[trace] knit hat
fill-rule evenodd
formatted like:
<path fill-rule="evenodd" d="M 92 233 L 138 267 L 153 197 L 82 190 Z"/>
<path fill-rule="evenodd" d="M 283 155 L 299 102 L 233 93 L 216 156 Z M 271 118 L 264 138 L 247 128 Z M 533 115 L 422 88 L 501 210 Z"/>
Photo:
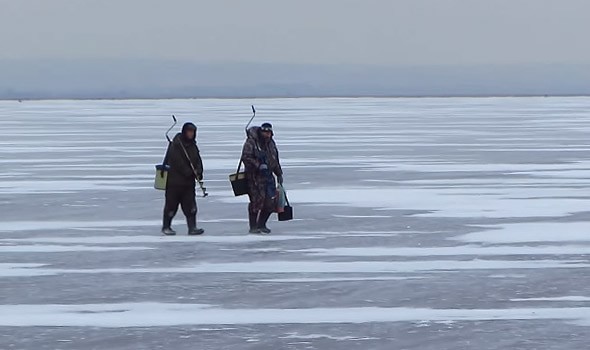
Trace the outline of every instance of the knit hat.
<path fill-rule="evenodd" d="M 261 125 L 261 131 L 269 131 L 273 134 L 274 134 L 273 131 L 272 124 L 267 122 Z"/>

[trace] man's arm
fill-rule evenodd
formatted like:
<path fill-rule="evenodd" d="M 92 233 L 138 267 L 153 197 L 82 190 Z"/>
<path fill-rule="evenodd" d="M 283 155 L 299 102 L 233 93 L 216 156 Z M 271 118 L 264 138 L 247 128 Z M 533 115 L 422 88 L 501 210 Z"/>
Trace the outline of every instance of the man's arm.
<path fill-rule="evenodd" d="M 197 175 L 197 180 L 201 181 L 203 178 L 204 169 L 201 156 L 200 157 L 200 152 L 197 146 L 195 146 L 197 152 L 196 155 L 196 165 L 195 163 Z"/>
<path fill-rule="evenodd" d="M 256 155 L 256 148 L 254 142 L 247 140 L 244 145 L 242 153 L 241 160 L 248 169 L 258 169 L 260 165 L 260 161 Z"/>
<path fill-rule="evenodd" d="M 276 166 L 274 170 L 273 168 L 273 171 L 277 177 L 282 177 L 283 175 L 283 173 L 282 168 L 280 163 L 279 152 L 275 142 L 274 143 L 274 139 L 272 142 L 274 153 L 275 151 L 276 162 Z"/>

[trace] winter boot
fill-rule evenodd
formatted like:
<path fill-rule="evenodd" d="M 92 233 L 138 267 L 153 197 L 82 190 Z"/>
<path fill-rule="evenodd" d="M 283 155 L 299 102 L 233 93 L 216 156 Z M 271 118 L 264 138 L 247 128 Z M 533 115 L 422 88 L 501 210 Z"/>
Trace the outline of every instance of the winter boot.
<path fill-rule="evenodd" d="M 177 233 L 171 228 L 172 218 L 172 217 L 165 214 L 163 216 L 163 223 L 161 232 L 165 235 L 174 235 Z"/>
<path fill-rule="evenodd" d="M 200 228 L 197 228 L 196 220 L 196 216 L 194 217 L 187 217 L 188 233 L 188 235 L 200 235 L 204 233 L 204 230 Z"/>
<path fill-rule="evenodd" d="M 193 228 L 188 231 L 188 235 L 201 235 L 205 233 L 204 229 L 200 228 Z"/>
<path fill-rule="evenodd" d="M 249 212 L 249 233 L 252 234 L 259 234 L 260 232 L 260 230 L 258 229 L 257 220 L 257 216 L 258 216 L 255 212 L 254 214 Z"/>
<path fill-rule="evenodd" d="M 165 228 L 163 228 L 161 232 L 165 235 L 170 236 L 176 235 L 176 232 L 172 229 L 169 227 Z"/>
<path fill-rule="evenodd" d="M 271 212 L 263 211 L 260 215 L 258 219 L 258 228 L 262 234 L 267 234 L 272 233 L 270 229 L 266 227 L 266 224 L 269 218 L 272 213 Z"/>

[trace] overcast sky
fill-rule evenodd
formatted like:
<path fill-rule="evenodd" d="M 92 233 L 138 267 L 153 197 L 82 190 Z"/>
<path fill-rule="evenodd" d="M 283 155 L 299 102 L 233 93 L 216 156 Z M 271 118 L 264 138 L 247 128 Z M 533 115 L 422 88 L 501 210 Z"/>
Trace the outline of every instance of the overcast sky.
<path fill-rule="evenodd" d="M 590 63 L 590 41 L 589 0 L 295 0 L 0 0 L 0 58 L 124 58 L 177 59 L 203 62 L 230 61 L 301 63 L 410 64 L 551 63 Z"/>

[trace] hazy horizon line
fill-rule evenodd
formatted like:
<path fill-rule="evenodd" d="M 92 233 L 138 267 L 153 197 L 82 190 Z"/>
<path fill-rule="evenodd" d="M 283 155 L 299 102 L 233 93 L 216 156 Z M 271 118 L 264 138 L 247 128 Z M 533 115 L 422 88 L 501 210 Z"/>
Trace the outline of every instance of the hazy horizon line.
<path fill-rule="evenodd" d="M 86 97 L 88 98 L 72 97 L 38 98 L 4 98 L 0 97 L 0 101 L 22 102 L 51 101 L 116 101 L 139 100 L 202 100 L 206 99 L 225 100 L 271 99 L 317 99 L 344 98 L 348 99 L 363 98 L 386 99 L 402 99 L 443 98 L 531 98 L 540 97 L 544 98 L 565 97 L 590 97 L 590 94 L 579 94 L 493 94 L 480 94 L 466 95 L 462 94 L 436 95 L 319 95 L 297 96 L 212 96 L 186 97 L 126 97 L 122 98 L 112 97 Z"/>

